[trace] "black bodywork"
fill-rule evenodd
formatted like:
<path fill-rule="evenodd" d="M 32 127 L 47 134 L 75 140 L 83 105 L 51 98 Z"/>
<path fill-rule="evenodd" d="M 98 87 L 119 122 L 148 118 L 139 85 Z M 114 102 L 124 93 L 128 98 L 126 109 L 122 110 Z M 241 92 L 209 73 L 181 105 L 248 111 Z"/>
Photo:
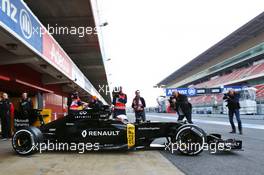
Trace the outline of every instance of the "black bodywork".
<path fill-rule="evenodd" d="M 109 119 L 110 115 L 108 112 L 104 112 L 96 110 L 90 109 L 91 110 L 77 111 L 76 112 L 40 127 L 40 131 L 41 130 L 45 139 L 61 142 L 79 142 L 100 143 L 101 149 L 114 148 L 127 148 L 127 142 L 128 144 L 127 135 L 127 123 L 114 119 Z M 168 137 L 173 136 L 175 129 L 183 125 L 180 123 L 151 122 L 144 122 L 146 123 L 134 124 L 135 128 L 135 147 L 140 146 L 146 146 L 150 144 L 154 139 L 162 137 Z"/>
<path fill-rule="evenodd" d="M 145 149 L 150 148 L 153 141 L 158 138 L 167 138 L 166 143 L 178 142 L 180 141 L 185 143 L 193 142 L 202 144 L 204 143 L 216 143 L 227 142 L 222 140 L 220 135 L 218 134 L 207 135 L 202 129 L 194 125 L 178 122 L 146 122 L 137 124 L 120 121 L 116 119 L 110 119 L 111 113 L 109 107 L 105 106 L 99 109 L 92 109 L 73 112 L 67 116 L 59 119 L 47 124 L 43 124 L 39 129 L 35 127 L 21 128 L 14 134 L 12 141 L 13 148 L 18 154 L 25 155 L 33 153 L 35 151 L 30 146 L 36 147 L 39 143 L 51 142 L 62 143 L 90 143 L 94 144 L 97 143 L 101 150 L 110 149 L 127 149 L 125 150 L 141 148 Z M 232 144 L 232 149 L 242 149 L 242 141 L 234 140 L 229 140 L 230 144 Z M 186 151 L 180 151 L 182 154 L 193 155 L 199 154 L 203 149 L 199 150 Z"/>

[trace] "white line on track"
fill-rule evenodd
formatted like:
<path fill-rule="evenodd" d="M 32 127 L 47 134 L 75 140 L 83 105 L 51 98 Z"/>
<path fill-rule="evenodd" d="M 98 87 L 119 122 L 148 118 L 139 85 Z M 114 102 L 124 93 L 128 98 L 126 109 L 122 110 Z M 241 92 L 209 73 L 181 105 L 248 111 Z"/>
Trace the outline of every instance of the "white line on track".
<path fill-rule="evenodd" d="M 206 124 L 212 124 L 221 125 L 230 126 L 230 123 L 229 122 L 215 121 L 209 120 L 193 119 L 193 122 L 201 123 Z M 259 129 L 264 130 L 264 125 L 252 124 L 246 123 L 242 123 L 243 127 L 246 128 L 255 129 Z M 147 116 L 159 119 L 167 119 L 173 121 L 177 121 L 177 117 L 175 116 L 163 116 L 153 115 L 147 114 Z"/>

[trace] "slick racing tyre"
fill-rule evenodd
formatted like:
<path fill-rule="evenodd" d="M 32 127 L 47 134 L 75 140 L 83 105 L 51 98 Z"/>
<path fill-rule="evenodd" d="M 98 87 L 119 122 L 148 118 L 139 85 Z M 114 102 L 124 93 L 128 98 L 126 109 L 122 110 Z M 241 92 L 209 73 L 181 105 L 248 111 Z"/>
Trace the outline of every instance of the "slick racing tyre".
<path fill-rule="evenodd" d="M 37 152 L 38 148 L 39 148 L 39 144 L 43 142 L 43 137 L 42 133 L 38 128 L 34 127 L 29 127 L 27 128 L 21 129 L 15 132 L 14 136 L 13 134 L 12 143 L 13 149 L 15 150 L 17 154 L 22 155 L 29 155 L 34 153 Z"/>
<path fill-rule="evenodd" d="M 186 124 L 188 125 L 183 125 L 183 126 L 179 128 L 176 134 L 175 138 L 172 139 L 177 146 L 177 150 L 182 154 L 187 155 L 196 155 L 200 154 L 203 150 L 203 147 L 206 142 L 206 133 L 200 128 L 196 126 L 191 124 Z"/>

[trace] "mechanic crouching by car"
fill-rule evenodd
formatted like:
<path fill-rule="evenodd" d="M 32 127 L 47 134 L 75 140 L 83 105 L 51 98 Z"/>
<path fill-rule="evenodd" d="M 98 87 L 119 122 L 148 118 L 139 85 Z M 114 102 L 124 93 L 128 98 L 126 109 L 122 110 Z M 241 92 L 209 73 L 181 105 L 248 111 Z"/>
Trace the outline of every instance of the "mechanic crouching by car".
<path fill-rule="evenodd" d="M 126 115 L 126 110 L 127 96 L 123 91 L 122 87 L 121 87 L 114 89 L 112 96 L 113 94 L 113 100 L 112 104 L 114 105 L 113 118 L 115 118 L 119 115 Z"/>
<path fill-rule="evenodd" d="M 32 115 L 33 105 L 32 100 L 28 97 L 28 93 L 24 92 L 22 95 L 22 97 L 20 101 L 19 106 L 20 115 L 22 115 L 22 117 L 29 120 L 29 125 L 33 125 L 32 124 L 34 121 L 34 119 Z"/>
<path fill-rule="evenodd" d="M 227 94 L 224 94 L 223 100 L 224 99 L 227 103 L 227 105 L 226 105 L 228 108 L 229 121 L 231 125 L 232 131 L 229 133 L 236 133 L 236 128 L 233 119 L 234 115 L 235 115 L 237 120 L 239 133 L 240 134 L 242 135 L 242 123 L 240 117 L 240 110 L 239 112 L 240 106 L 239 100 L 240 96 L 239 93 L 234 91 L 235 90 L 229 90 Z"/>
<path fill-rule="evenodd" d="M 146 107 L 145 101 L 143 97 L 140 96 L 140 92 L 138 89 L 135 93 L 136 96 L 135 97 L 133 100 L 132 105 L 133 110 L 134 108 L 135 114 L 136 123 L 140 123 L 141 121 L 145 122 L 146 121 L 145 112 L 144 108 Z"/>
<path fill-rule="evenodd" d="M 186 116 L 187 121 L 192 124 L 192 107 L 191 103 L 189 103 L 187 96 L 184 95 L 179 93 L 178 91 L 174 91 L 172 94 L 172 95 L 169 100 L 170 106 L 177 112 L 178 116 L 178 121 L 182 121 Z"/>
<path fill-rule="evenodd" d="M 2 98 L 0 102 L 0 113 L 2 133 L 2 140 L 6 140 L 12 136 L 11 129 L 11 121 L 13 117 L 14 113 L 14 108 L 13 104 L 9 101 L 8 95 L 7 93 L 3 93 Z"/>

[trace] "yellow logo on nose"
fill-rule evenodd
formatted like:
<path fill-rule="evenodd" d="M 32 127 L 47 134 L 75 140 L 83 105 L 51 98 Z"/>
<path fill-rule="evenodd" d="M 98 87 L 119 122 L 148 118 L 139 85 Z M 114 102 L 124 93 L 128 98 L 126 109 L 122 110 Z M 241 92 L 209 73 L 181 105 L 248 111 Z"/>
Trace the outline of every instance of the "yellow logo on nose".
<path fill-rule="evenodd" d="M 134 146 L 135 144 L 135 126 L 132 124 L 127 124 L 127 138 L 128 146 L 129 148 Z"/>

